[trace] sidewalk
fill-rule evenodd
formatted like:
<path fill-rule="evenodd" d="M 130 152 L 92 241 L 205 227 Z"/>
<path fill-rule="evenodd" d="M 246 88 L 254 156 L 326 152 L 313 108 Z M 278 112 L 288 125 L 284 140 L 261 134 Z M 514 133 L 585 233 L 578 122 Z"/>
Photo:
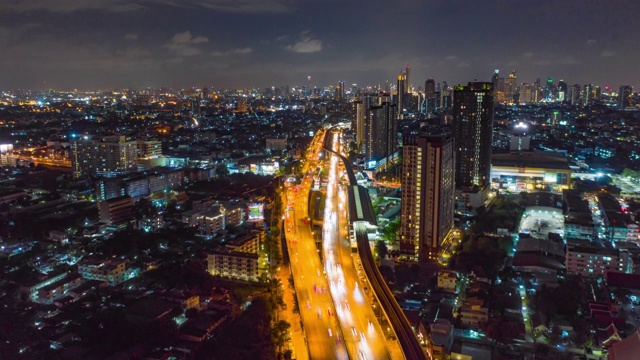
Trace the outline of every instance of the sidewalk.
<path fill-rule="evenodd" d="M 291 337 L 287 347 L 293 351 L 293 359 L 302 360 L 309 360 L 308 350 L 304 333 L 301 326 L 301 318 L 299 314 L 293 314 L 294 298 L 294 291 L 289 286 L 289 282 L 290 270 L 288 266 L 282 265 L 279 273 L 276 274 L 283 287 L 283 299 L 287 306 L 286 310 L 280 310 L 280 317 L 291 324 L 290 333 Z"/>

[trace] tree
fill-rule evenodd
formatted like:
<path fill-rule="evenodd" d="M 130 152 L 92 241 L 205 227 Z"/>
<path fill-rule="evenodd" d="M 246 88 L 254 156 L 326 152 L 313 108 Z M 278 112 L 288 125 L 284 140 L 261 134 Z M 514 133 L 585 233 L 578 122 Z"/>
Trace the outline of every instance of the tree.
<path fill-rule="evenodd" d="M 400 228 L 401 223 L 400 222 L 400 218 L 398 218 L 394 221 L 390 222 L 383 228 L 382 232 L 382 236 L 389 244 L 393 244 L 395 243 L 397 239 L 397 235 Z"/>
<path fill-rule="evenodd" d="M 272 330 L 272 339 L 274 344 L 280 353 L 282 348 L 288 339 L 289 337 L 289 330 L 291 326 L 287 321 L 283 320 L 279 320 L 273 325 Z"/>
<path fill-rule="evenodd" d="M 380 259 L 384 259 L 387 257 L 388 253 L 388 248 L 386 242 L 383 240 L 378 240 L 375 245 L 375 249 L 377 254 Z"/>

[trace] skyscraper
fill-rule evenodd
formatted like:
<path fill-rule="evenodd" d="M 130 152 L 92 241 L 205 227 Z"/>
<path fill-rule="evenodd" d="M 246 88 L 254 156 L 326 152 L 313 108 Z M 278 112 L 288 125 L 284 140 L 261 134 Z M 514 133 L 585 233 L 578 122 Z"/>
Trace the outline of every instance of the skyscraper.
<path fill-rule="evenodd" d="M 492 84 L 487 82 L 470 82 L 467 86 L 457 85 L 454 90 L 453 111 L 453 133 L 456 149 L 456 186 L 461 188 L 478 186 L 482 189 L 489 189 L 490 181 L 492 134 L 494 105 L 493 101 Z"/>
<path fill-rule="evenodd" d="M 581 101 L 581 87 L 579 84 L 575 84 L 569 88 L 569 96 L 568 96 L 570 104 L 573 106 L 579 105 Z"/>
<path fill-rule="evenodd" d="M 407 87 L 406 78 L 406 73 L 404 70 L 399 73 L 397 80 L 397 84 L 396 91 L 397 92 L 395 100 L 398 107 L 398 119 L 403 119 L 403 111 L 405 104 L 407 96 L 407 92 L 406 85 Z"/>
<path fill-rule="evenodd" d="M 568 93 L 568 85 L 563 81 L 565 80 L 560 80 L 557 87 L 558 91 L 558 101 L 561 102 L 565 102 L 567 101 Z"/>
<path fill-rule="evenodd" d="M 498 100 L 498 96 L 499 86 L 498 85 L 500 77 L 499 76 L 499 69 L 495 69 L 494 73 L 492 76 L 492 80 L 494 104 L 497 104 L 499 99 Z"/>
<path fill-rule="evenodd" d="M 587 84 L 583 86 L 583 90 L 582 97 L 583 105 L 586 106 L 591 105 L 593 100 L 593 85 L 591 84 Z"/>
<path fill-rule="evenodd" d="M 512 103 L 514 102 L 514 98 L 517 91 L 517 79 L 516 72 L 517 71 L 513 70 L 505 81 L 505 91 L 504 89 L 505 97 L 505 102 L 508 103 Z"/>
<path fill-rule="evenodd" d="M 366 122 L 365 124 L 366 114 L 367 111 L 363 101 L 361 99 L 357 99 L 354 103 L 356 108 L 355 129 L 357 147 L 358 151 L 362 151 L 365 139 L 366 130 L 365 128 Z"/>
<path fill-rule="evenodd" d="M 410 80 L 410 67 L 407 63 L 405 70 L 405 81 L 406 93 L 411 93 L 412 91 Z M 407 101 L 406 99 L 405 102 Z"/>
<path fill-rule="evenodd" d="M 403 255 L 409 259 L 422 261 L 431 260 L 436 260 L 441 246 L 446 237 L 450 236 L 453 225 L 454 203 L 455 188 L 454 183 L 455 161 L 454 152 L 454 143 L 452 137 L 419 135 L 403 138 L 402 189 L 400 243 L 400 248 Z"/>
<path fill-rule="evenodd" d="M 435 98 L 435 81 L 432 79 L 427 79 L 425 82 L 425 92 L 426 108 L 426 112 L 428 113 L 432 113 L 434 112 L 436 107 Z"/>
<path fill-rule="evenodd" d="M 628 85 L 623 85 L 619 87 L 618 100 L 618 109 L 623 109 L 628 108 L 633 106 L 633 97 L 632 99 L 633 90 L 632 86 Z"/>
<path fill-rule="evenodd" d="M 528 83 L 523 83 L 521 86 L 521 94 L 519 99 L 520 103 L 528 104 L 531 103 L 533 98 L 532 85 Z M 494 100 L 495 102 L 495 98 L 494 96 Z"/>
<path fill-rule="evenodd" d="M 397 106 L 391 102 L 390 94 L 381 93 L 375 98 L 371 97 L 367 100 L 371 107 L 368 107 L 368 113 L 365 119 L 366 136 L 365 149 L 366 161 L 379 161 L 395 153 L 397 146 L 397 118 L 396 116 Z"/>

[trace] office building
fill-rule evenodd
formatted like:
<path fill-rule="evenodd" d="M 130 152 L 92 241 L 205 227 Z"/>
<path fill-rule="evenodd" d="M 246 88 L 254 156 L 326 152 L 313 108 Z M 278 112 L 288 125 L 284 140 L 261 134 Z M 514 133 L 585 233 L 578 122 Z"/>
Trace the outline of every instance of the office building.
<path fill-rule="evenodd" d="M 494 105 L 493 101 L 492 84 L 485 82 L 471 82 L 466 86 L 458 85 L 454 90 L 453 119 L 453 134 L 456 150 L 456 186 L 462 188 L 478 187 L 482 189 L 489 188 L 490 182 L 492 135 Z"/>
<path fill-rule="evenodd" d="M 112 177 L 121 174 L 125 174 L 137 170 L 138 146 L 137 141 L 127 141 L 125 136 L 112 136 L 99 139 L 92 139 L 87 136 L 71 141 L 71 154 L 72 172 L 74 177 L 79 178 L 85 176 L 96 176 Z"/>
<path fill-rule="evenodd" d="M 618 109 L 624 109 L 633 107 L 633 90 L 632 86 L 628 85 L 622 85 L 624 86 L 620 86 L 618 96 Z"/>
<path fill-rule="evenodd" d="M 410 136 L 403 139 L 402 190 L 401 213 L 400 246 L 403 256 L 408 259 L 421 261 L 436 260 L 442 244 L 451 233 L 453 225 L 454 203 L 455 190 L 454 181 L 455 162 L 453 138 L 443 136 Z"/>

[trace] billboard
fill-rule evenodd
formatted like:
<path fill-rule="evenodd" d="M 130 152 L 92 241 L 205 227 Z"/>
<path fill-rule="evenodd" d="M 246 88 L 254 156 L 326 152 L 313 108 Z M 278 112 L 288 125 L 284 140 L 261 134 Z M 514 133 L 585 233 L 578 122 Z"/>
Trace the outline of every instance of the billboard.
<path fill-rule="evenodd" d="M 260 220 L 264 219 L 264 205 L 261 203 L 253 203 L 248 206 L 248 219 L 251 220 Z"/>

